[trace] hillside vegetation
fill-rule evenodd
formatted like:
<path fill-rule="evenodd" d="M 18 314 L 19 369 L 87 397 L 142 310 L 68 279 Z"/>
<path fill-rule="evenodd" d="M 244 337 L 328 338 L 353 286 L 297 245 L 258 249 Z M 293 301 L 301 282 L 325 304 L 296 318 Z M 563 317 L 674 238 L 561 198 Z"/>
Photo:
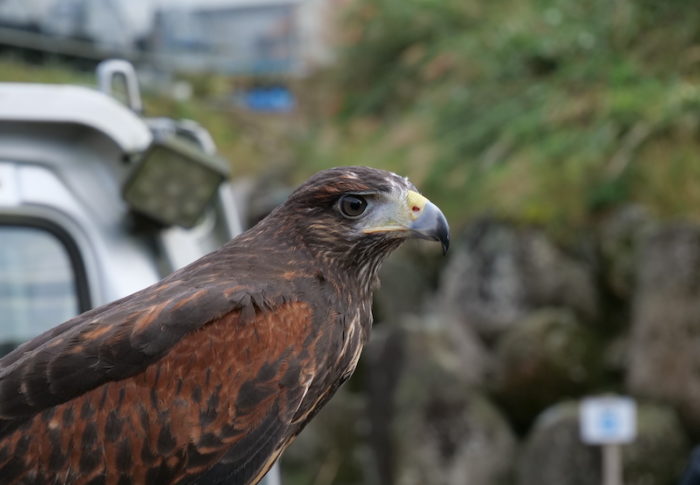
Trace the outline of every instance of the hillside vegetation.
<path fill-rule="evenodd" d="M 482 2 L 475 0 L 354 0 L 341 20 L 339 62 L 330 76 L 326 115 L 319 119 L 302 152 L 301 172 L 333 164 L 366 163 L 407 173 L 459 223 L 484 212 L 539 224 L 558 230 L 586 224 L 614 206 L 634 201 L 645 205 L 661 217 L 700 218 L 700 28 L 700 10 L 693 0 L 652 1 L 548 0 Z"/>

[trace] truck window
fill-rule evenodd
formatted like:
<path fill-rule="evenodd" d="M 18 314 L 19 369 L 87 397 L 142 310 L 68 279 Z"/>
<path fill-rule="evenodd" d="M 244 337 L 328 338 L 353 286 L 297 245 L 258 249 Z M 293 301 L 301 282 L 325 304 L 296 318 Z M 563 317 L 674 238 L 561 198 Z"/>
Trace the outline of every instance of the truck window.
<path fill-rule="evenodd" d="M 73 248 L 55 232 L 40 227 L 0 224 L 0 356 L 5 354 L 24 341 L 29 339 L 87 309 L 85 294 L 79 290 L 86 287 L 82 265 L 76 258 L 77 248 Z"/>

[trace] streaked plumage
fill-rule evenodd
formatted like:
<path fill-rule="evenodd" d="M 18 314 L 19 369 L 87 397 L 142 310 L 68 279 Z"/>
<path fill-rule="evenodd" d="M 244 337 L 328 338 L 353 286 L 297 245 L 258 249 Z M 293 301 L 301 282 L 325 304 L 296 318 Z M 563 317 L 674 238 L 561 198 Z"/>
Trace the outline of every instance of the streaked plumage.
<path fill-rule="evenodd" d="M 449 229 L 440 211 L 418 193 L 407 180 L 389 172 L 362 167 L 346 167 L 317 173 L 260 224 L 208 255 L 140 292 L 78 316 L 16 349 L 0 361 L 0 483 L 74 484 L 177 483 L 255 484 L 312 417 L 352 373 L 371 328 L 371 298 L 380 262 L 407 237 L 437 239 L 447 246 Z"/>

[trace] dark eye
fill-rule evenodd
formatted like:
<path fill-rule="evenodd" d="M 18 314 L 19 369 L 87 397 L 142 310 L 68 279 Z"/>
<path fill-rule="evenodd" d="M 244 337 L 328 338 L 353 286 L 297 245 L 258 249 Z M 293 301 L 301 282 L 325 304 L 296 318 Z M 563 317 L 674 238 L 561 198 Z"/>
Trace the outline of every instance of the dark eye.
<path fill-rule="evenodd" d="M 363 197 L 356 195 L 344 195 L 339 202 L 339 207 L 340 211 L 345 217 L 352 218 L 358 217 L 364 213 L 367 207 L 367 201 Z"/>

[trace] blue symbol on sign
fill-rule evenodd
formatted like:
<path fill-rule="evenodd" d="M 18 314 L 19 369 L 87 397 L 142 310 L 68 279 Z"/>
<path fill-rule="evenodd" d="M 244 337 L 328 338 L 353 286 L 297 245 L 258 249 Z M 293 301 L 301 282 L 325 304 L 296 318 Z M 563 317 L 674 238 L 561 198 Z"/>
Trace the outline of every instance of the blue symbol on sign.
<path fill-rule="evenodd" d="M 613 410 L 608 408 L 602 411 L 600 418 L 600 426 L 604 433 L 608 435 L 615 434 L 619 426 L 619 422 L 618 417 Z"/>

